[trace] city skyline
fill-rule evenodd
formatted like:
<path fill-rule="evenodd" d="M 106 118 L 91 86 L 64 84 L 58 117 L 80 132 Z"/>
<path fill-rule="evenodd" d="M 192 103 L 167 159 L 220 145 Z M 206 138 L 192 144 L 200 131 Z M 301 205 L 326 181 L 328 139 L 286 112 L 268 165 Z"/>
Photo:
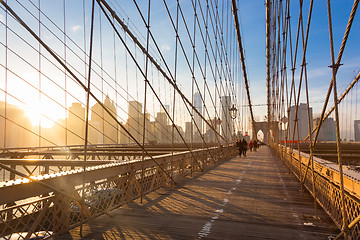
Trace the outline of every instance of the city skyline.
<path fill-rule="evenodd" d="M 68 118 L 68 110 L 74 102 L 80 103 L 84 106 L 86 102 L 86 93 L 79 83 L 51 57 L 47 56 L 48 52 L 30 37 L 25 40 L 19 36 L 28 34 L 20 24 L 3 8 L 0 12 L 1 58 L 1 89 L 0 100 L 11 104 L 20 106 L 31 119 L 32 126 L 41 123 L 41 128 L 51 128 Z M 147 102 L 145 107 L 150 116 L 150 121 L 155 121 L 156 113 L 161 111 L 160 101 L 170 107 L 177 106 L 174 115 L 176 124 L 186 130 L 186 122 L 190 121 L 192 112 L 185 106 L 167 78 L 158 73 L 154 65 L 150 63 L 147 79 L 154 89 L 153 93 L 142 94 L 145 88 L 143 73 L 146 59 L 132 41 L 128 38 L 125 44 L 116 35 L 111 25 L 96 14 L 94 21 L 94 45 L 92 58 L 91 91 L 101 102 L 108 96 L 115 104 L 116 114 L 119 120 L 125 123 L 128 117 L 126 107 L 129 101 Z M 178 29 L 185 50 L 174 58 L 179 40 L 172 37 L 175 31 L 170 21 L 163 21 L 168 9 L 171 17 L 175 17 L 177 3 L 168 3 L 165 8 L 163 3 L 153 2 L 151 10 L 151 31 L 158 44 L 158 49 L 150 40 L 149 53 L 159 64 L 171 81 L 176 80 L 177 86 L 188 100 L 197 92 L 204 98 L 198 102 L 195 97 L 194 106 L 209 120 L 213 118 L 216 110 L 221 119 L 221 105 L 219 101 L 221 96 L 243 92 L 235 104 L 240 111 L 247 106 L 239 66 L 230 67 L 227 75 L 213 70 L 228 60 L 205 55 L 208 50 L 201 40 L 199 29 L 203 24 L 193 29 L 196 39 L 198 62 L 192 67 L 186 64 L 187 57 L 190 58 L 192 46 L 184 29 Z M 51 22 L 44 22 L 30 26 L 39 36 L 76 75 L 81 83 L 86 84 L 88 79 L 90 27 L 90 22 L 82 20 L 91 15 L 91 3 L 81 2 L 68 1 L 52 3 L 45 1 L 37 4 L 12 2 L 8 3 L 22 18 L 30 23 L 39 21 L 35 15 L 28 14 L 27 10 L 37 5 L 40 19 L 51 19 Z M 265 120 L 266 103 L 265 81 L 266 77 L 265 48 L 265 5 L 260 1 L 239 2 L 238 10 L 241 15 L 244 48 L 247 49 L 247 65 L 250 82 L 250 94 L 253 101 L 255 118 L 259 121 Z M 319 31 L 310 35 L 307 55 L 309 88 L 312 107 L 317 114 L 320 110 L 331 76 L 328 36 L 327 31 Z M 342 60 L 342 65 L 338 72 L 338 83 L 339 95 L 360 69 L 359 58 L 355 52 L 347 49 L 358 49 L 359 32 L 352 30 Z M 146 27 L 132 3 L 124 3 L 125 12 L 114 6 L 117 13 L 121 19 L 127 19 L 128 27 L 142 45 L 146 45 Z M 349 11 L 353 5 L 350 1 L 338 1 L 333 3 L 334 35 L 335 50 L 339 47 L 345 30 Z M 344 130 L 347 139 L 354 139 L 353 122 L 360 116 L 348 117 L 353 111 L 341 106 L 341 114 L 346 124 L 340 127 Z M 315 2 L 313 22 L 323 29 L 327 28 L 326 15 L 326 6 L 324 2 Z M 236 39 L 228 31 L 222 36 L 227 39 L 225 51 L 229 57 L 238 58 L 236 51 Z M 193 7 L 189 1 L 180 3 L 187 21 L 193 20 Z M 200 132 L 205 134 L 207 128 L 195 113 Z M 294 22 L 298 20 L 298 8 L 291 7 L 291 16 Z M 241 114 L 242 125 L 248 125 L 249 113 Z M 229 2 L 218 7 L 223 11 L 232 9 Z M 214 43 L 216 33 L 209 30 L 210 45 Z M 232 15 L 221 15 L 228 23 L 232 23 Z M 304 86 L 300 92 L 300 102 L 305 102 Z M 297 61 L 295 76 L 298 77 L 301 62 Z M 353 29 L 357 27 L 359 16 L 356 14 Z M 96 104 L 95 98 L 90 97 L 90 106 Z M 353 94 L 358 94 L 360 90 L 353 88 Z M 59 14 L 60 10 L 69 13 L 65 15 Z M 124 45 L 131 45 L 130 50 L 126 50 Z M 358 104 L 350 103 L 353 110 Z M 146 3 L 141 2 L 139 6 L 146 7 Z M 289 86 L 291 77 L 288 71 L 288 81 Z M 136 64 L 131 58 L 130 54 L 134 55 Z M 100 11 L 99 6 L 95 5 L 96 11 Z M 226 82 L 233 84 L 233 90 Z M 327 57 L 318 58 L 319 55 Z"/>
<path fill-rule="evenodd" d="M 16 105 L 6 104 L 6 108 L 7 114 L 5 114 L 5 102 L 0 101 L 1 105 L 0 112 L 1 116 L 7 115 L 12 118 L 15 122 L 21 122 L 24 126 L 14 126 L 20 131 L 19 135 L 16 139 L 10 141 L 11 135 L 7 136 L 7 140 L 0 142 L 2 146 L 17 147 L 35 146 L 39 144 L 43 146 L 50 145 L 80 145 L 84 144 L 85 136 L 85 106 L 77 102 L 73 102 L 68 111 L 68 118 L 55 120 L 52 126 L 42 127 L 40 121 L 40 125 L 32 124 L 30 118 L 26 116 L 26 112 Z M 88 138 L 89 144 L 113 144 L 117 143 L 121 144 L 132 143 L 134 142 L 123 130 L 113 118 L 102 107 L 98 102 L 90 107 L 89 118 Z M 146 136 L 146 142 L 154 142 L 163 143 L 171 141 L 171 137 L 172 131 L 170 121 L 164 109 L 160 109 L 156 114 L 155 118 L 151 121 L 149 112 L 145 114 Z M 128 106 L 128 118 L 124 121 L 120 121 L 121 123 L 138 142 L 142 143 L 142 137 L 144 117 L 142 103 L 135 101 L 129 101 Z M 112 114 L 118 118 L 116 108 L 114 103 L 107 95 L 104 101 L 104 105 Z M 181 142 L 182 138 L 178 135 L 181 134 L 185 140 L 191 140 L 185 136 L 185 127 L 177 125 L 178 131 L 174 132 L 174 142 Z M 206 132 L 207 136 L 206 141 L 216 141 L 215 134 L 211 134 L 212 129 L 207 125 Z M 202 141 L 195 127 L 192 128 L 195 143 Z M 1 121 L 0 127 L 5 129 L 5 121 Z M 203 119 L 193 118 L 202 125 Z M 169 115 L 170 109 L 167 105 L 166 104 L 165 108 Z M 212 124 L 216 124 L 214 119 L 211 119 Z M 7 123 L 7 127 L 15 128 Z M 214 126 L 218 130 L 221 128 Z"/>
<path fill-rule="evenodd" d="M 40 127 L 32 124 L 31 119 L 27 117 L 26 112 L 17 106 L 10 104 L 6 104 L 7 113 L 6 130 L 4 118 L 0 118 L 0 126 L 2 134 L 0 137 L 0 147 L 18 147 L 56 145 L 80 145 L 84 144 L 85 134 L 85 107 L 80 103 L 73 102 L 69 109 L 67 118 L 56 121 L 52 127 Z M 103 110 L 101 105 L 95 104 L 90 108 L 88 144 L 128 144 L 134 142 L 124 131 L 110 115 Z M 172 131 L 171 123 L 163 109 L 158 112 L 153 120 L 150 118 L 150 114 L 146 113 L 145 118 L 146 130 L 146 137 L 145 142 L 160 143 L 165 143 L 171 141 Z M 140 144 L 142 141 L 144 117 L 142 103 L 135 101 L 129 101 L 128 106 L 128 118 L 122 124 Z M 202 140 L 216 142 L 218 139 L 209 126 L 205 123 L 205 129 L 201 138 L 196 129 L 195 124 L 199 124 L 194 116 L 194 124 L 190 121 L 185 123 L 185 127 L 177 125 L 179 133 L 175 130 L 174 134 L 175 142 L 182 142 L 179 131 L 185 141 L 201 142 Z M 222 112 L 222 119 L 218 119 L 214 118 L 209 120 L 213 127 L 226 139 L 230 140 L 233 135 L 233 125 L 228 126 L 224 125 L 226 117 L 232 120 L 229 111 Z M 318 136 L 318 141 L 335 141 L 335 123 L 333 117 L 328 117 L 324 122 Z M 298 113 L 299 130 L 300 140 L 303 140 L 308 134 L 308 124 L 306 104 L 300 103 Z M 359 141 L 360 120 L 354 120 L 353 124 L 354 138 L 347 139 L 342 135 L 343 141 Z M 104 106 L 117 117 L 116 108 L 114 102 L 107 96 L 104 101 Z M 289 128 L 290 134 L 289 140 L 293 139 L 292 135 L 295 109 L 293 105 L 290 110 Z M 316 127 L 319 121 L 318 117 L 314 117 L 310 116 L 312 129 Z M 229 109 L 229 98 L 225 96 L 222 99 L 224 109 Z M 0 115 L 5 116 L 5 103 L 0 100 Z M 236 133 L 243 137 L 248 131 L 242 132 L 237 129 Z M 10 131 L 12 135 L 3 136 Z M 16 122 L 22 122 L 21 126 L 17 125 Z M 298 140 L 296 134 L 293 140 Z M 312 116 L 312 109 L 310 106 L 310 112 Z M 204 123 L 200 120 L 200 126 Z"/>
<path fill-rule="evenodd" d="M 255 100 L 254 104 L 266 102 L 264 86 L 265 72 L 265 60 L 263 56 L 265 52 L 265 35 L 263 35 L 265 19 L 264 13 L 266 8 L 261 1 L 244 2 L 239 2 L 239 11 L 243 16 L 242 21 L 244 45 L 248 52 L 248 62 L 249 74 L 254 80 L 252 81 L 251 94 Z M 315 98 L 310 100 L 314 102 L 323 101 L 321 97 L 325 95 L 326 90 L 323 86 L 329 84 L 331 77 L 331 70 L 325 66 L 329 65 L 331 59 L 314 60 L 319 51 L 323 52 L 327 51 L 328 40 L 328 36 L 325 31 L 317 33 L 319 36 L 309 39 L 309 48 L 317 50 L 313 55 L 311 49 L 307 56 L 308 62 L 316 65 L 309 64 L 309 80 L 311 95 Z M 67 23 L 64 29 L 69 38 L 75 41 L 83 41 L 82 35 L 89 32 L 89 22 L 83 23 L 80 17 L 76 15 L 67 22 L 61 18 L 51 6 L 55 5 L 58 10 L 66 7 L 61 3 L 52 3 L 42 2 L 43 12 L 53 16 L 55 24 L 63 21 Z M 346 20 L 336 21 L 339 19 L 347 19 L 347 14 L 352 5 L 351 1 L 339 1 L 332 3 L 337 7 L 333 8 L 334 14 L 334 39 L 336 47 L 340 44 L 342 36 L 346 26 Z M 339 89 L 344 89 L 353 76 L 359 69 L 359 57 L 353 53 L 357 51 L 345 51 L 343 62 L 344 66 L 340 68 L 339 74 Z M 152 30 L 157 37 L 161 40 L 161 48 L 166 59 L 173 55 L 171 53 L 174 49 L 175 42 L 171 41 L 161 33 L 165 24 L 160 14 L 156 14 L 152 16 Z M 39 78 L 39 74 L 23 64 L 18 64 L 13 66 L 12 62 L 8 60 L 8 65 L 9 69 L 18 70 L 24 72 L 19 75 L 35 86 Z M 136 74 L 132 65 L 125 63 L 123 58 L 117 57 L 118 66 L 116 71 L 124 74 L 116 77 L 131 79 L 136 79 Z M 26 92 L 33 91 L 25 84 L 13 84 L 13 82 L 18 82 L 10 73 L 8 76 L 11 80 L 8 86 L 8 91 L 15 89 L 22 91 L 22 95 Z M 29 93 L 32 104 L 37 103 L 31 110 L 35 111 L 39 106 L 43 108 L 46 107 L 48 111 L 52 111 L 52 115 L 58 115 L 59 110 L 53 111 L 55 105 L 42 102 L 36 103 L 38 96 L 32 97 Z M 67 5 L 72 14 L 77 9 L 83 9 L 86 13 L 90 12 L 91 4 L 86 3 L 68 2 Z M 326 14 L 326 7 L 324 2 L 314 3 L 314 10 L 321 13 L 312 17 L 316 20 Z M 138 39 L 143 41 L 144 29 L 139 19 L 133 18 L 129 18 L 129 29 L 133 29 L 135 25 L 142 26 L 140 35 Z M 360 34 L 356 31 L 352 31 L 349 40 L 348 45 L 352 46 L 357 50 L 357 44 Z M 178 78 L 182 84 L 186 91 L 190 92 L 189 85 L 190 78 L 179 71 L 180 76 Z M 51 76 L 51 72 L 55 69 L 47 63 L 43 63 L 43 70 L 46 76 Z M 17 39 L 9 34 L 9 49 L 15 44 L 22 46 Z M 53 44 L 50 40 L 49 45 L 59 53 L 64 51 L 60 49 L 55 40 Z M 256 114 L 263 121 L 262 107 L 253 108 Z M 104 72 L 109 73 L 115 71 L 116 66 L 110 65 L 105 67 Z M 43 80 L 42 85 L 51 91 L 57 88 Z M 0 12 L 0 21 L 5 24 L 6 17 L 6 12 Z M 105 55 L 114 50 L 109 47 L 102 49 Z M 121 11 L 117 12 L 125 19 L 129 17 L 126 12 Z M 136 96 L 136 89 L 127 89 L 131 96 Z M 176 4 L 169 3 L 168 7 L 172 10 L 176 9 Z M 192 9 L 189 3 L 184 2 L 184 9 Z M 161 7 L 155 8 L 156 12 L 160 13 L 166 10 Z M 322 104 L 314 104 L 313 108 L 318 111 Z M 110 92 L 111 86 L 105 85 L 106 92 Z M 111 29 L 103 27 L 103 32 L 108 33 Z M 75 84 L 68 82 L 70 88 L 76 88 Z M 354 24 L 358 24 L 359 15 L 355 18 Z M 321 22 L 321 27 L 326 27 L 327 22 Z M 141 92 L 144 88 L 140 83 L 138 87 Z M 294 13 L 294 21 L 297 17 L 295 11 L 299 9 L 293 9 Z M 257 14 L 253 13 L 252 9 L 258 9 Z M 304 100 L 305 95 L 301 94 L 301 101 Z M 136 10 L 131 8 L 128 10 L 132 13 Z M 30 55 L 27 49 L 23 54 Z M 112 99 L 115 98 L 112 93 L 109 93 Z M 158 3 L 153 3 L 155 6 L 162 5 Z M 20 26 L 16 26 L 15 30 L 19 30 Z M 61 74 L 61 71 L 56 70 L 56 73 Z M 96 53 L 98 54 L 99 49 L 95 49 Z M 346 68 L 351 71 L 342 71 Z M 138 101 L 143 102 L 143 99 L 137 99 Z M 77 90 L 73 93 L 78 93 L 81 91 Z M 110 44 L 110 39 L 105 41 Z M 129 66 L 127 71 L 124 66 Z M 324 41 L 326 44 L 319 44 Z M 47 78 L 44 75 L 40 78 Z M 253 20 L 258 17 L 258 21 Z M 322 41 L 317 41 L 320 37 Z M 131 4 L 124 3 L 126 6 Z"/>

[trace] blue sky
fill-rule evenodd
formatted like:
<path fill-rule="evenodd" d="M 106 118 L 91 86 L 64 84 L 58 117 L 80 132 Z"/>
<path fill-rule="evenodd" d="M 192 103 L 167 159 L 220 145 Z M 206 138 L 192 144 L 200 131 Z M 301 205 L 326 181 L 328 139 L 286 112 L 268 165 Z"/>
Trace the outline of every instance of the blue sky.
<path fill-rule="evenodd" d="M 119 115 L 127 111 L 126 101 L 136 99 L 143 103 L 143 80 L 134 63 L 126 53 L 122 43 L 114 34 L 110 25 L 97 7 L 95 11 L 94 58 L 98 65 L 92 65 L 98 74 L 93 73 L 94 92 L 101 99 L 107 94 L 119 104 Z M 48 45 L 62 57 L 66 58 L 69 65 L 73 66 L 81 80 L 85 82 L 87 71 L 82 61 L 87 61 L 83 49 L 88 53 L 89 44 L 91 1 L 60 1 L 41 0 L 41 9 L 44 13 L 40 19 L 49 30 L 41 26 L 41 36 Z M 65 118 L 66 111 L 54 107 L 77 101 L 85 102 L 85 95 L 83 90 L 69 78 L 65 79 L 65 74 L 45 60 L 46 53 L 42 48 L 42 71 L 54 81 L 50 81 L 43 75 L 40 82 L 37 71 L 26 65 L 13 54 L 9 54 L 8 59 L 9 68 L 13 70 L 28 81 L 33 87 L 11 75 L 12 82 L 19 82 L 8 88 L 22 89 L 31 88 L 33 94 L 29 97 L 19 91 L 16 97 L 32 103 L 41 95 L 48 93 L 53 99 L 43 96 L 41 101 L 48 101 L 47 109 L 58 109 L 53 112 L 54 118 Z M 254 105 L 266 103 L 265 21 L 265 1 L 261 0 L 252 1 L 238 0 L 239 15 L 252 101 Z M 310 99 L 315 114 L 320 111 L 331 78 L 329 40 L 326 1 L 314 1 L 314 6 L 307 55 L 307 63 L 310 92 Z M 165 9 L 163 1 L 151 1 L 151 29 L 168 64 L 172 74 L 174 74 L 175 34 Z M 360 69 L 360 18 L 357 12 L 343 57 L 342 64 L 338 74 L 338 88 L 339 94 L 346 88 Z M 13 33 L 8 32 L 8 47 L 29 60 L 34 67 L 38 68 L 39 61 L 36 51 L 39 47 L 35 40 L 30 37 L 25 30 L 8 17 L 9 27 L 28 41 L 35 50 L 23 42 Z M 122 1 L 116 3 L 109 1 L 140 41 L 145 45 L 146 29 L 132 1 Z M 335 52 L 337 56 L 353 2 L 350 0 L 332 1 L 332 10 Z M 16 2 L 8 2 L 13 8 L 29 25 L 37 34 L 39 27 L 37 19 L 38 13 L 38 1 L 20 1 L 25 7 Z M 187 97 L 191 99 L 191 75 L 183 55 L 178 47 L 178 63 L 177 79 L 180 87 Z M 152 66 L 149 70 L 155 89 L 166 104 L 171 105 L 173 91 L 169 85 Z M 183 0 L 180 4 L 190 30 L 193 25 L 193 11 L 191 1 Z M 124 33 L 120 29 L 120 33 L 143 68 L 145 64 L 144 59 L 140 52 Z M 298 1 L 291 1 L 291 21 L 293 25 L 293 42 L 295 38 L 298 15 Z M 191 42 L 187 39 L 184 24 L 180 21 L 181 38 L 188 56 L 192 55 Z M 230 1 L 218 1 L 220 9 L 224 5 L 225 10 L 223 19 L 232 25 L 233 19 L 230 10 Z M 266 111 L 266 106 L 254 106 L 254 111 L 257 119 L 263 119 Z M 176 1 L 167 1 L 168 8 L 174 20 L 176 15 Z M 0 24 L 0 40 L 4 45 L 6 41 L 4 24 Z M 211 80 L 211 69 L 207 66 L 207 75 L 211 92 L 214 92 L 214 84 Z M 189 117 L 185 109 L 180 109 L 180 122 L 188 121 Z M 147 1 L 137 1 L 146 18 Z M 201 87 L 203 82 L 199 67 L 195 67 L 196 77 Z M 149 104 L 148 109 L 154 113 L 160 110 L 159 104 Z M 304 21 L 307 21 L 309 1 L 304 1 Z M 0 63 L 5 64 L 4 49 L 3 45 L 0 49 Z M 68 35 L 66 42 L 69 47 L 65 50 L 62 42 L 64 38 L 62 30 Z M 154 51 L 155 45 L 151 43 L 151 53 L 158 61 L 160 56 Z M 204 50 L 198 49 L 200 61 L 204 66 Z M 0 21 L 5 24 L 6 16 L 4 10 L 0 10 Z M 300 55 L 298 55 L 296 76 L 298 81 L 300 66 Z M 197 30 L 196 46 L 201 44 L 200 32 Z M 115 77 L 120 80 L 116 88 L 111 83 Z M 1 78 L 0 88 L 5 89 L 3 78 Z M 101 73 L 109 84 L 101 82 Z M 66 85 L 67 94 L 51 94 L 63 92 Z M 41 84 L 44 93 L 39 93 L 38 89 Z M 302 93 L 301 102 L 305 102 L 305 94 Z M 150 101 L 154 101 L 154 95 L 149 94 Z M 205 6 L 206 1 L 200 0 L 201 6 Z M 0 75 L 4 77 L 4 71 L 1 67 Z M 206 105 L 211 105 L 208 96 Z M 54 22 L 56 26 L 49 21 L 46 16 Z M 99 69 L 101 64 L 105 72 Z M 28 13 L 25 9 L 29 10 L 34 16 Z M 66 7 L 64 16 L 64 2 Z M 65 104 L 64 95 L 67 99 Z M 180 106 L 181 101 L 177 100 Z M 91 104 L 95 103 L 92 99 Z"/>
<path fill-rule="evenodd" d="M 244 44 L 246 51 L 249 78 L 251 87 L 251 92 L 254 104 L 260 104 L 266 102 L 266 85 L 265 32 L 265 8 L 264 1 L 240 1 L 240 9 Z M 323 103 L 316 103 L 324 101 L 331 77 L 331 71 L 328 67 L 331 63 L 329 41 L 327 10 L 326 1 L 314 1 L 307 55 L 308 71 L 308 77 L 310 92 L 310 101 L 313 102 L 314 112 L 319 112 Z M 348 86 L 360 69 L 360 47 L 358 43 L 360 42 L 360 20 L 359 13 L 357 13 L 354 20 L 352 28 L 342 60 L 343 65 L 338 72 L 338 92 L 341 93 Z M 332 1 L 332 13 L 335 56 L 338 55 L 339 49 L 345 30 L 353 2 L 348 0 L 342 1 Z M 292 37 L 295 41 L 296 28 L 298 19 L 298 1 L 292 1 L 290 12 L 293 29 Z M 304 25 L 307 21 L 309 5 L 309 1 L 304 1 Z M 297 64 L 297 73 L 299 73 L 301 62 L 301 58 L 298 57 Z M 301 102 L 305 102 L 305 93 L 302 92 Z M 289 82 L 292 79 L 288 78 Z"/>

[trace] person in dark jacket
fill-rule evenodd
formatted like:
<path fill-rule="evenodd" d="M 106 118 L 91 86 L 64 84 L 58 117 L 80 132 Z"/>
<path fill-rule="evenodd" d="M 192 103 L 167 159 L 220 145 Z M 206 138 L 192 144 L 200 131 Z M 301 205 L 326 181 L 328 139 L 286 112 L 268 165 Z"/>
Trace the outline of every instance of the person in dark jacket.
<path fill-rule="evenodd" d="M 242 142 L 241 140 L 242 152 L 244 156 L 246 156 L 246 152 L 247 152 L 248 145 L 247 141 L 243 138 Z"/>
<path fill-rule="evenodd" d="M 239 156 L 241 156 L 242 152 L 242 145 L 240 140 L 237 140 L 236 143 L 236 147 L 239 152 Z"/>
<path fill-rule="evenodd" d="M 253 148 L 253 141 L 250 141 L 249 144 L 249 148 L 251 152 Z"/>
<path fill-rule="evenodd" d="M 253 143 L 254 151 L 256 151 L 258 147 L 258 141 L 256 140 L 255 139 Z"/>

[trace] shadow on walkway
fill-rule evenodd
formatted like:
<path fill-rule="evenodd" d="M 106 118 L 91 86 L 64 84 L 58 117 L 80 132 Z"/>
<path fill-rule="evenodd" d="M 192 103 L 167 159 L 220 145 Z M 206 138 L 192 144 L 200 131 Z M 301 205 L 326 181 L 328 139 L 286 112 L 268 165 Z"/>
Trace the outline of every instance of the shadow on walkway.
<path fill-rule="evenodd" d="M 289 173 L 287 169 L 277 157 L 273 155 L 269 147 L 263 146 L 256 152 L 249 152 L 246 157 L 236 157 L 192 178 L 186 178 L 175 188 L 166 188 L 160 189 L 145 196 L 142 203 L 137 200 L 111 212 L 112 218 L 105 215 L 99 217 L 88 223 L 83 225 L 83 237 L 80 236 L 80 229 L 76 228 L 58 239 L 197 239 L 201 238 L 208 239 L 326 239 L 330 236 L 336 234 L 338 230 L 326 213 L 318 207 L 318 219 L 313 217 L 314 212 L 313 199 L 308 192 L 300 193 L 300 185 L 293 175 Z"/>

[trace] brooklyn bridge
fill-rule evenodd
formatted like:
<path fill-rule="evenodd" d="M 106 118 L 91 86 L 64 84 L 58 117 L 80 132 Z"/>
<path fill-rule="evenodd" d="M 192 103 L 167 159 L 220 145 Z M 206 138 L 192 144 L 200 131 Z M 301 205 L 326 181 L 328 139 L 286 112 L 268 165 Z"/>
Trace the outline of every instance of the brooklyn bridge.
<path fill-rule="evenodd" d="M 159 1 L 117 0 L 50 1 L 42 0 L 0 0 L 0 239 L 360 239 L 360 109 L 358 104 L 360 69 L 360 17 L 357 13 L 359 1 L 267 0 L 260 1 L 218 0 Z"/>

